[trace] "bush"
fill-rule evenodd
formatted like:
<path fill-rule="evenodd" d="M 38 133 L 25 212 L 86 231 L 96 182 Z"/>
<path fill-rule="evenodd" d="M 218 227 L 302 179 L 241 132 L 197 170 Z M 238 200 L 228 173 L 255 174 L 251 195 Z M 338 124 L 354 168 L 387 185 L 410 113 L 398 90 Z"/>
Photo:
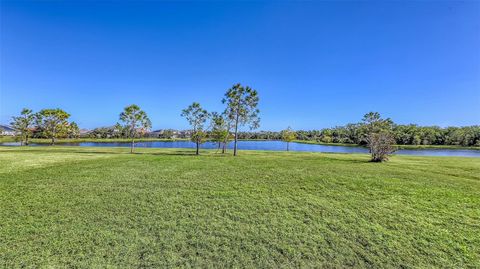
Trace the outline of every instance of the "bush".
<path fill-rule="evenodd" d="M 395 142 L 394 136 L 387 132 L 381 132 L 379 133 L 373 133 L 369 135 L 369 143 L 368 145 L 370 149 L 371 155 L 371 162 L 378 162 L 387 161 L 390 154 L 392 154 L 395 150 L 394 146 Z"/>

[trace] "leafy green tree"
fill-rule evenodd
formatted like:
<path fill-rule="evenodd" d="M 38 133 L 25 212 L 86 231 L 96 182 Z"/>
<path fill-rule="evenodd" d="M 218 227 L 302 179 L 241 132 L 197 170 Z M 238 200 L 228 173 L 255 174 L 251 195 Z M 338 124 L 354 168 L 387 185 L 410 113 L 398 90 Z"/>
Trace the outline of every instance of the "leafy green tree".
<path fill-rule="evenodd" d="M 224 115 L 217 112 L 212 112 L 211 115 L 211 123 L 212 125 L 211 130 L 211 134 L 212 140 L 218 143 L 218 146 L 217 151 L 218 151 L 222 145 L 222 154 L 226 152 L 226 146 L 228 142 L 228 139 L 230 135 L 230 126 L 229 121 Z"/>
<path fill-rule="evenodd" d="M 186 118 L 193 130 L 191 137 L 192 142 L 196 142 L 196 155 L 199 155 L 199 146 L 203 143 L 205 138 L 206 138 L 206 134 L 204 130 L 204 126 L 209 116 L 209 114 L 206 110 L 202 108 L 200 104 L 195 102 L 186 108 L 187 109 L 182 110 L 181 116 Z"/>
<path fill-rule="evenodd" d="M 368 132 L 368 133 L 377 132 L 381 130 L 391 130 L 393 125 L 393 124 L 392 120 L 388 118 L 386 119 L 382 119 L 380 114 L 377 112 L 370 112 L 366 114 L 365 114 L 362 120 Z"/>
<path fill-rule="evenodd" d="M 333 134 L 332 130 L 327 128 L 328 129 L 324 129 L 321 131 L 320 140 L 321 142 L 326 143 L 332 143 L 333 141 L 333 137 L 332 139 Z"/>
<path fill-rule="evenodd" d="M 11 125 L 14 130 L 19 134 L 20 138 L 20 144 L 23 145 L 23 144 L 28 145 L 29 141 L 29 137 L 31 136 L 32 132 L 32 128 L 34 124 L 35 120 L 35 116 L 30 109 L 25 108 L 21 111 L 21 115 L 17 117 L 13 117 L 12 120 Z"/>
<path fill-rule="evenodd" d="M 75 122 L 72 121 L 68 126 L 68 137 L 71 138 L 78 138 L 80 135 L 80 130 L 78 126 Z"/>
<path fill-rule="evenodd" d="M 394 147 L 395 141 L 392 130 L 393 122 L 388 118 L 383 120 L 378 112 L 371 112 L 366 114 L 363 118 L 365 139 L 370 150 L 371 156 L 371 161 L 376 162 L 380 162 L 388 160 L 388 155 L 394 152 L 395 148 Z"/>
<path fill-rule="evenodd" d="M 282 141 L 286 142 L 287 144 L 287 151 L 289 151 L 289 143 L 292 141 L 296 139 L 296 135 L 295 131 L 293 131 L 289 126 L 288 128 L 282 131 L 281 133 Z"/>
<path fill-rule="evenodd" d="M 121 138 L 126 136 L 126 128 L 121 125 L 121 124 L 117 122 L 113 127 L 111 131 L 111 135 L 110 136 L 114 138 Z"/>
<path fill-rule="evenodd" d="M 131 139 L 131 153 L 135 152 L 134 151 L 135 143 L 135 137 L 143 134 L 148 131 L 151 127 L 151 122 L 146 113 L 142 110 L 141 110 L 139 106 L 132 104 L 132 105 L 125 107 L 123 112 L 119 115 L 120 121 L 124 122 L 125 128 L 128 132 L 128 135 Z"/>
<path fill-rule="evenodd" d="M 251 130 L 258 128 L 260 120 L 259 116 L 259 109 L 257 109 L 259 99 L 257 91 L 249 87 L 248 86 L 244 87 L 239 84 L 235 84 L 234 86 L 227 91 L 224 98 L 222 102 L 227 105 L 225 113 L 232 122 L 234 130 L 234 156 L 236 156 L 237 152 L 238 130 L 240 126 L 247 125 L 249 126 Z"/>
<path fill-rule="evenodd" d="M 36 122 L 41 131 L 42 135 L 47 138 L 51 139 L 51 144 L 54 145 L 57 138 L 63 137 L 67 135 L 69 125 L 68 120 L 71 115 L 61 109 L 57 108 L 58 109 L 44 109 L 40 111 L 36 114 Z"/>

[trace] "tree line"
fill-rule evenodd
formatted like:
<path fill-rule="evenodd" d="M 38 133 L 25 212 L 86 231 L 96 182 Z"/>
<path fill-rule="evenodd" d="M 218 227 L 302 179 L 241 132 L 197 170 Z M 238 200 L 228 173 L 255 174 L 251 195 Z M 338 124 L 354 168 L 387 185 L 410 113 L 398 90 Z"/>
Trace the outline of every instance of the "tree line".
<path fill-rule="evenodd" d="M 51 145 L 55 144 L 56 139 L 61 138 L 75 138 L 79 136 L 80 132 L 78 125 L 74 122 L 69 122 L 68 120 L 71 115 L 61 109 L 43 109 L 36 113 L 35 113 L 30 109 L 25 108 L 21 111 L 20 116 L 12 118 L 11 126 L 15 130 L 20 141 L 21 145 L 28 145 L 30 137 L 39 137 L 51 139 Z"/>
<path fill-rule="evenodd" d="M 413 124 L 404 125 L 398 124 L 392 124 L 392 128 L 393 136 L 397 145 L 443 145 L 472 146 L 480 146 L 480 125 L 460 127 L 448 127 L 444 128 L 436 126 L 420 126 Z M 295 140 L 310 141 L 325 143 L 331 143 L 352 144 L 365 145 L 364 135 L 366 130 L 363 123 L 354 123 L 341 126 L 316 130 L 300 130 L 294 131 L 295 135 Z M 255 139 L 280 140 L 282 137 L 282 131 L 277 132 L 273 131 L 262 131 L 258 132 L 239 132 L 239 139 Z"/>

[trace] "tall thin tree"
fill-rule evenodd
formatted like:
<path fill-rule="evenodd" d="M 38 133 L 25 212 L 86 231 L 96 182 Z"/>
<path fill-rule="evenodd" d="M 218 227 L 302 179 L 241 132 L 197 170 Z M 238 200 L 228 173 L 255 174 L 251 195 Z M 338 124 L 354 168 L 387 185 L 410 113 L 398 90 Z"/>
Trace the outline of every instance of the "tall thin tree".
<path fill-rule="evenodd" d="M 23 145 L 23 144 L 28 145 L 29 141 L 29 138 L 32 133 L 32 128 L 35 120 L 35 116 L 30 109 L 25 108 L 21 111 L 21 115 L 17 117 L 12 117 L 12 120 L 11 125 L 14 130 L 19 133 L 20 137 L 20 144 Z"/>
<path fill-rule="evenodd" d="M 251 130 L 258 128 L 260 120 L 259 115 L 259 109 L 257 109 L 258 103 L 259 101 L 258 92 L 248 86 L 244 87 L 239 83 L 232 86 L 226 93 L 224 98 L 222 102 L 227 105 L 225 113 L 230 120 L 232 120 L 234 131 L 234 157 L 237 153 L 238 131 L 240 126 L 248 125 Z"/>
<path fill-rule="evenodd" d="M 217 112 L 212 112 L 211 115 L 211 136 L 213 140 L 214 141 L 218 143 L 218 146 L 217 151 L 219 150 L 222 145 L 222 154 L 225 153 L 226 149 L 226 145 L 228 142 L 228 138 L 230 134 L 229 131 L 229 121 L 225 116 L 224 114 L 221 114 Z"/>
<path fill-rule="evenodd" d="M 200 145 L 204 140 L 206 136 L 204 129 L 205 124 L 209 116 L 209 114 L 206 110 L 202 108 L 200 104 L 195 102 L 189 106 L 185 109 L 182 110 L 181 116 L 186 118 L 192 128 L 193 132 L 191 136 L 191 140 L 196 143 L 196 155 L 199 155 L 199 149 Z"/>
<path fill-rule="evenodd" d="M 141 110 L 139 106 L 132 104 L 132 105 L 125 107 L 123 112 L 120 115 L 120 119 L 125 125 L 125 127 L 128 131 L 128 135 L 131 139 L 131 153 L 135 152 L 134 151 L 135 143 L 135 137 L 148 131 L 151 127 L 151 122 L 146 113 L 142 110 Z"/>

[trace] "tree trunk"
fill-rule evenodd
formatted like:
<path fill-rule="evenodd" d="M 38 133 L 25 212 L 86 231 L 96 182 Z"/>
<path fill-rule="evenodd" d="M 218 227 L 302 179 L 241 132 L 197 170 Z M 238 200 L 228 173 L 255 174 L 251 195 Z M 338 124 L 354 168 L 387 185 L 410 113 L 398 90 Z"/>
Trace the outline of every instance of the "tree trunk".
<path fill-rule="evenodd" d="M 237 136 L 238 130 L 238 123 L 239 119 L 239 115 L 238 112 L 239 114 L 238 110 L 237 113 L 235 124 L 235 128 L 234 141 L 234 154 L 232 155 L 237 156 L 237 140 L 238 134 Z"/>
<path fill-rule="evenodd" d="M 289 142 L 287 142 L 287 151 L 289 151 Z"/>
<path fill-rule="evenodd" d="M 199 142 L 197 139 L 196 144 L 196 155 L 199 155 Z"/>
<path fill-rule="evenodd" d="M 52 136 L 51 141 L 51 145 L 54 145 L 55 143 L 55 138 L 56 137 Z"/>
<path fill-rule="evenodd" d="M 225 154 L 226 152 L 226 148 L 227 142 L 224 142 L 223 145 L 222 150 L 222 154 Z"/>
<path fill-rule="evenodd" d="M 131 153 L 135 152 L 134 151 L 134 145 L 135 141 L 134 143 L 134 137 L 132 137 L 131 148 L 130 154 Z"/>
<path fill-rule="evenodd" d="M 29 141 L 28 143 L 28 138 L 29 138 L 27 134 L 25 137 L 25 145 L 28 145 Z"/>

